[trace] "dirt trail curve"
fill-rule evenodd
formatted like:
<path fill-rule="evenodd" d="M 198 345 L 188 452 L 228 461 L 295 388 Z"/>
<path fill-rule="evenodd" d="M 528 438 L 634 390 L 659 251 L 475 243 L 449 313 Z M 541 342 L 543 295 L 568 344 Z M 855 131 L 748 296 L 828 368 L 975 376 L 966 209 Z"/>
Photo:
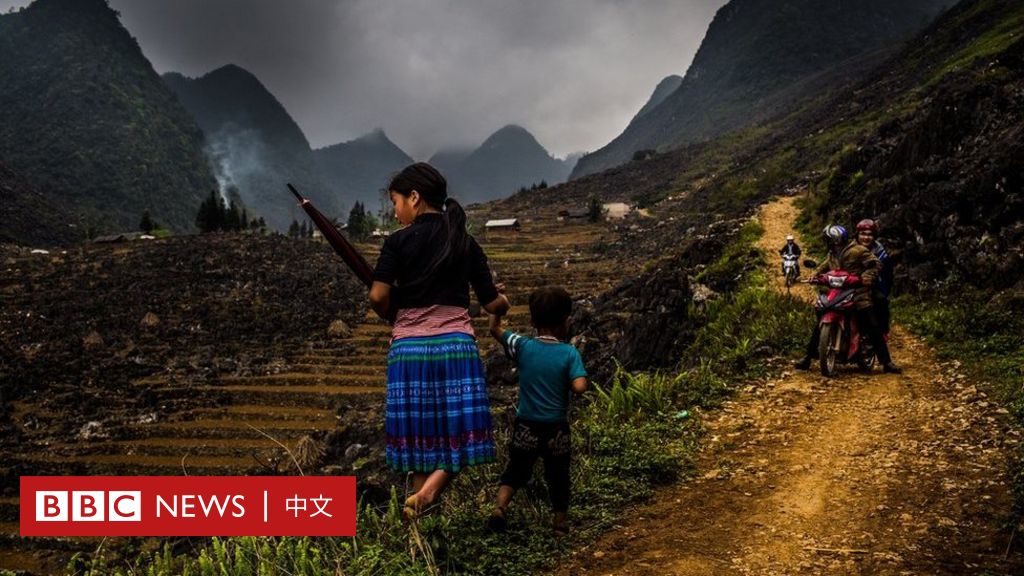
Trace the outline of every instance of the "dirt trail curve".
<path fill-rule="evenodd" d="M 847 368 L 830 381 L 813 372 L 784 373 L 776 380 L 751 384 L 731 402 L 708 416 L 708 442 L 698 459 L 696 479 L 660 491 L 654 502 L 637 510 L 595 545 L 579 550 L 561 574 L 755 574 L 1024 574 L 1024 559 L 1019 546 L 1004 560 L 1010 534 L 1006 528 L 1011 502 L 1006 460 L 1012 445 L 1020 440 L 1020 431 L 1012 427 L 1008 416 L 959 374 L 955 365 L 940 365 L 929 348 L 897 327 L 893 336 L 893 357 L 904 369 L 904 375 L 862 374 Z M 759 246 L 770 255 L 782 245 L 798 213 L 790 197 L 767 204 L 758 216 L 766 230 Z M 769 257 L 775 275 L 779 263 Z M 771 288 L 785 290 L 780 281 Z"/>

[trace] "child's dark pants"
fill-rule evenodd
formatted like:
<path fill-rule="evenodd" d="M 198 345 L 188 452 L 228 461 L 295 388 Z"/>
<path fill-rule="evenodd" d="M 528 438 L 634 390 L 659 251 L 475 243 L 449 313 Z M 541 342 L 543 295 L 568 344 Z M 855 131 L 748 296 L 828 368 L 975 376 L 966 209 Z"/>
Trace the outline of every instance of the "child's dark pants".
<path fill-rule="evenodd" d="M 543 458 L 544 464 L 544 474 L 550 496 L 553 512 L 567 512 L 570 495 L 570 459 L 571 445 L 569 424 L 565 422 L 536 422 L 517 418 L 513 429 L 509 452 L 509 461 L 500 481 L 504 485 L 519 489 L 530 480 L 537 457 Z"/>

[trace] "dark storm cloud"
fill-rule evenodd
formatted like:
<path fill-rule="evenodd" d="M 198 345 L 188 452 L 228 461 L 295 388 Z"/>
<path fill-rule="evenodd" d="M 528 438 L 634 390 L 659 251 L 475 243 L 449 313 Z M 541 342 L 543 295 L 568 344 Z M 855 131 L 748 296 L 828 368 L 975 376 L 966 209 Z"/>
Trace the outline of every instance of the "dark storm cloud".
<path fill-rule="evenodd" d="M 194 77 L 226 63 L 236 63 L 254 72 L 288 109 L 316 147 L 352 138 L 380 126 L 401 146 L 420 159 L 442 147 L 476 145 L 494 130 L 508 123 L 522 124 L 556 155 L 598 148 L 619 134 L 664 75 L 684 73 L 715 11 L 725 0 L 167 0 L 111 0 L 158 72 L 178 71 Z M 0 9 L 26 2 L 0 0 Z"/>

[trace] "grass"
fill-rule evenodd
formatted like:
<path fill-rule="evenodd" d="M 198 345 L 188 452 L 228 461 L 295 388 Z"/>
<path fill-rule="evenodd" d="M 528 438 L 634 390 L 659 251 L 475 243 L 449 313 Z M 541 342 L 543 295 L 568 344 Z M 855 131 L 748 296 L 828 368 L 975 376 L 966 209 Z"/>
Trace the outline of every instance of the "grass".
<path fill-rule="evenodd" d="M 972 41 L 952 56 L 936 71 L 928 82 L 927 86 L 936 85 L 949 74 L 962 70 L 969 69 L 980 59 L 991 57 L 1001 53 L 1023 37 L 1022 32 L 1024 28 L 1024 13 L 1018 13 L 1006 18 L 997 25 Z"/>
<path fill-rule="evenodd" d="M 769 371 L 768 360 L 801 350 L 807 331 L 813 320 L 813 314 L 810 307 L 796 299 L 768 288 L 765 255 L 753 247 L 754 243 L 763 233 L 763 228 L 754 220 L 743 226 L 737 236 L 725 249 L 721 257 L 701 274 L 700 278 L 738 279 L 735 287 L 705 307 L 695 307 L 689 313 L 703 322 L 703 326 L 685 354 L 693 365 L 712 365 L 712 371 L 722 381 L 742 381 L 763 376 Z"/>
<path fill-rule="evenodd" d="M 665 374 L 631 374 L 619 369 L 608 388 L 592 391 L 576 410 L 574 422 L 573 501 L 571 516 L 576 531 L 569 539 L 552 538 L 545 488 L 538 475 L 516 498 L 510 511 L 510 531 L 501 537 L 482 530 L 496 489 L 497 465 L 474 468 L 462 474 L 444 498 L 444 513 L 424 518 L 412 529 L 401 522 L 399 511 L 400 494 L 395 493 L 385 507 L 361 506 L 357 521 L 359 534 L 353 538 L 215 538 L 192 554 L 175 554 L 169 545 L 156 552 L 142 555 L 128 563 L 100 549 L 89 558 L 76 557 L 68 567 L 70 573 L 86 575 L 295 575 L 345 574 L 362 575 L 496 574 L 529 575 L 550 566 L 574 546 L 593 539 L 609 527 L 625 507 L 648 498 L 656 486 L 677 481 L 688 468 L 701 426 L 695 418 L 678 418 L 678 409 L 689 398 L 679 377 Z M 499 453 L 504 449 L 507 426 L 497 426 Z"/>

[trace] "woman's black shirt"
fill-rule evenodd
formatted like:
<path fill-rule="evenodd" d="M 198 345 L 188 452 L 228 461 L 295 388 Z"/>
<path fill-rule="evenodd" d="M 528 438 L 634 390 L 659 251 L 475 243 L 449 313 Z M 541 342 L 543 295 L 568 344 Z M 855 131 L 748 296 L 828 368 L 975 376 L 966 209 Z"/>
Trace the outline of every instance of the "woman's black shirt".
<path fill-rule="evenodd" d="M 485 304 L 492 302 L 498 295 L 484 252 L 476 241 L 470 235 L 467 254 L 462 258 L 452 260 L 448 267 L 439 269 L 426 281 L 412 282 L 425 274 L 434 256 L 442 247 L 445 240 L 445 224 L 441 213 L 426 213 L 418 216 L 411 225 L 397 231 L 387 238 L 381 250 L 372 279 L 395 286 L 391 297 L 394 309 L 419 308 L 434 305 L 458 306 L 468 308 L 470 303 L 469 288 L 471 284 L 480 303 Z"/>

